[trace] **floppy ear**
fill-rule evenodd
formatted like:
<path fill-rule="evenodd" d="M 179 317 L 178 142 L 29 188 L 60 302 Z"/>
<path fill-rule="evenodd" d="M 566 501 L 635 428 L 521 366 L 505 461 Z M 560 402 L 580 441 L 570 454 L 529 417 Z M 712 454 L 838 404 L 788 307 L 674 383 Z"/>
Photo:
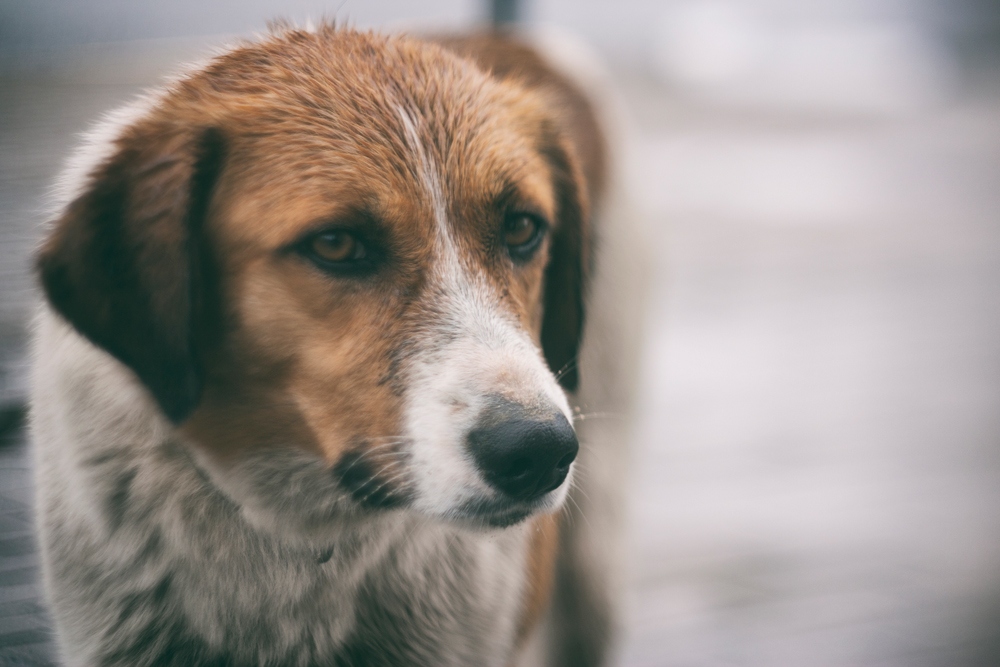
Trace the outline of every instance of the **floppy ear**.
<path fill-rule="evenodd" d="M 574 153 L 565 139 L 553 137 L 542 150 L 551 165 L 556 195 L 557 221 L 550 247 L 550 258 L 545 275 L 544 310 L 541 335 L 542 349 L 548 365 L 565 390 L 576 391 L 579 381 L 577 359 L 584 327 L 586 286 L 590 265 L 589 201 L 583 175 Z"/>
<path fill-rule="evenodd" d="M 153 395 L 166 415 L 175 423 L 183 421 L 198 404 L 203 380 L 197 338 L 205 331 L 214 306 L 207 281 L 211 268 L 202 229 L 214 182 L 222 165 L 223 143 L 217 130 L 193 130 L 164 123 L 148 123 L 131 128 L 118 140 L 115 154 L 92 174 L 88 189 L 68 206 L 43 245 L 36 262 L 44 292 L 52 306 L 83 335 L 132 369 Z"/>

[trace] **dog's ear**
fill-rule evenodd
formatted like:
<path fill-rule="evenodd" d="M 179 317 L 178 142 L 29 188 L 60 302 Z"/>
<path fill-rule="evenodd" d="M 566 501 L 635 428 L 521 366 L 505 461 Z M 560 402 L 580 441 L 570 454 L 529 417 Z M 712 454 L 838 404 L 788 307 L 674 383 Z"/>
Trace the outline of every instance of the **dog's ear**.
<path fill-rule="evenodd" d="M 37 267 L 45 293 L 52 306 L 83 335 L 131 368 L 153 395 L 166 415 L 175 423 L 183 421 L 198 404 L 203 382 L 198 339 L 214 309 L 207 284 L 211 261 L 202 230 L 214 183 L 222 165 L 224 143 L 218 130 L 195 130 L 164 123 L 148 123 L 130 128 L 117 140 L 114 155 L 93 172 L 86 190 L 66 207 L 37 256 Z"/>
<path fill-rule="evenodd" d="M 586 290 L 590 263 L 590 247 L 589 200 L 584 177 L 573 150 L 564 138 L 554 135 L 545 144 L 543 151 L 552 171 L 556 196 L 557 220 L 550 247 L 550 258 L 545 275 L 544 310 L 541 335 L 542 349 L 548 365 L 565 390 L 576 391 L 579 381 L 577 359 L 584 327 Z"/>

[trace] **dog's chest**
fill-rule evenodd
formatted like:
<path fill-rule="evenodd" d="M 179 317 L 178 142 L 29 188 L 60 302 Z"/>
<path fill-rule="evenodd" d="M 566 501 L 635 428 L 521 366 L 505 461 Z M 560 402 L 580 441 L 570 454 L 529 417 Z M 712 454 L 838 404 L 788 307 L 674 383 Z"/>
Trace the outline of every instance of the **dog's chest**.
<path fill-rule="evenodd" d="M 337 544 L 331 551 L 286 548 L 237 523 L 234 527 L 228 508 L 191 504 L 192 499 L 160 498 L 161 510 L 150 508 L 143 525 L 118 525 L 110 541 L 102 543 L 70 517 L 48 527 L 59 538 L 52 545 L 74 544 L 74 555 L 59 554 L 49 575 L 58 582 L 59 595 L 73 598 L 71 607 L 84 613 L 56 619 L 66 630 L 94 649 L 89 664 L 226 665 L 262 664 L 299 665 L 478 665 L 507 663 L 521 600 L 523 545 L 509 531 L 493 537 L 466 533 L 438 524 L 386 521 Z M 174 509 L 184 507 L 201 512 L 195 519 L 177 514 Z"/>

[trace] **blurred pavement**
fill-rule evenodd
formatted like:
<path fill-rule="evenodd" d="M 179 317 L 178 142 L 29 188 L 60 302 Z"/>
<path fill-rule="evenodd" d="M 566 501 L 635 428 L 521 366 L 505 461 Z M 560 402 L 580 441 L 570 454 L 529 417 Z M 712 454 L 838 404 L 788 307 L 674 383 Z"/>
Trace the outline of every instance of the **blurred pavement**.
<path fill-rule="evenodd" d="M 688 107 L 639 77 L 625 88 L 638 121 L 634 182 L 647 202 L 660 259 L 651 310 L 632 514 L 634 548 L 623 664 L 631 666 L 734 665 L 834 667 L 1000 665 L 1000 221 L 1000 94 L 985 82 L 955 101 L 907 115 L 792 114 Z"/>

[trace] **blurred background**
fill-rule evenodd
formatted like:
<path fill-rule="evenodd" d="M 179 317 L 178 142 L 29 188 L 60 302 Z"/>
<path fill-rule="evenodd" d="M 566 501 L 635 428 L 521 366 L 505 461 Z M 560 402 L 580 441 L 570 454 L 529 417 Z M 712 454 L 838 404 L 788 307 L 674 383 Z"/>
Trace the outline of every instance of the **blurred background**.
<path fill-rule="evenodd" d="M 989 667 L 1000 663 L 1000 2 L 989 0 L 525 0 L 505 8 L 526 24 L 556 26 L 582 36 L 602 54 L 623 101 L 623 171 L 642 214 L 656 262 L 646 323 L 642 397 L 633 452 L 624 627 L 616 663 L 624 667 L 708 667 L 732 665 L 780 667 Z M 30 469 L 19 422 L 23 403 L 25 339 L 36 294 L 29 269 L 52 180 L 81 133 L 100 115 L 212 47 L 263 29 L 270 18 L 336 17 L 360 27 L 461 29 L 486 24 L 492 12 L 485 0 L 177 0 L 157 3 L 128 0 L 0 0 L 0 432 L 0 664 L 45 665 L 51 660 L 30 524 Z"/>

